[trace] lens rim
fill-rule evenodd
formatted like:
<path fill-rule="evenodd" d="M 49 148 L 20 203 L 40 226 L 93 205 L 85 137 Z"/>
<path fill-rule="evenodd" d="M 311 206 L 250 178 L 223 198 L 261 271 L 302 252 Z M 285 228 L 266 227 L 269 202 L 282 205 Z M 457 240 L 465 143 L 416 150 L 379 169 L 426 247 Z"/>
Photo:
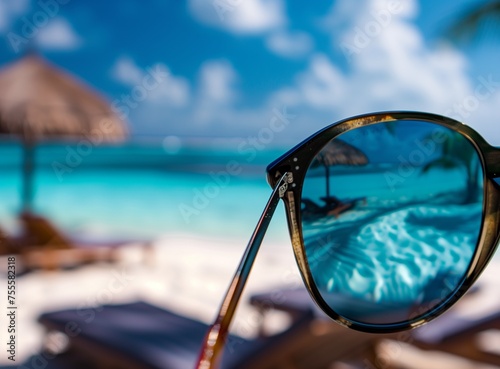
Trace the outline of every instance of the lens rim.
<path fill-rule="evenodd" d="M 397 111 L 367 114 L 345 119 L 326 127 L 302 142 L 267 167 L 268 182 L 273 186 L 280 173 L 289 172 L 293 177 L 293 182 L 288 187 L 287 192 L 283 198 L 286 210 L 289 230 L 296 260 L 303 280 L 310 295 L 315 302 L 327 315 L 340 324 L 356 330 L 373 333 L 390 333 L 414 328 L 430 321 L 444 312 L 463 296 L 477 279 L 488 263 L 496 248 L 500 235 L 500 188 L 492 179 L 498 177 L 498 163 L 493 159 L 498 157 L 499 149 L 490 145 L 475 131 L 469 127 L 453 119 L 434 114 L 417 112 Z M 343 133 L 356 128 L 386 122 L 397 121 L 412 120 L 423 121 L 443 126 L 460 134 L 470 142 L 477 152 L 483 171 L 483 202 L 482 221 L 477 244 L 472 260 L 464 276 L 464 281 L 458 289 L 445 300 L 429 311 L 410 320 L 391 324 L 374 324 L 352 321 L 341 316 L 330 307 L 323 299 L 314 281 L 307 261 L 303 239 L 300 203 L 305 175 L 312 161 L 318 152 L 331 140 Z"/>

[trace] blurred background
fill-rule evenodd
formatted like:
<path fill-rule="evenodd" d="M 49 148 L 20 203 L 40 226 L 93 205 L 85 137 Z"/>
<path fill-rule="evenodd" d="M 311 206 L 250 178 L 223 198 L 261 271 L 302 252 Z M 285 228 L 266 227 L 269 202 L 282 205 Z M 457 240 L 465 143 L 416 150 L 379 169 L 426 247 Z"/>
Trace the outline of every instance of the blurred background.
<path fill-rule="evenodd" d="M 3 0 L 0 11 L 0 30 L 4 41 L 0 45 L 0 61 L 5 69 L 32 54 L 72 75 L 109 103 L 113 112 L 125 123 L 128 134 L 118 145 L 110 146 L 107 140 L 78 149 L 78 141 L 61 144 L 49 136 L 37 146 L 33 208 L 55 218 L 67 230 L 106 235 L 120 233 L 148 237 L 174 231 L 222 236 L 241 236 L 240 226 L 256 218 L 248 211 L 261 205 L 245 203 L 239 195 L 250 188 L 235 190 L 238 186 L 265 187 L 263 167 L 281 153 L 327 124 L 352 115 L 388 109 L 426 111 L 450 116 L 474 127 L 492 143 L 500 144 L 500 138 L 494 117 L 498 101 L 498 24 L 494 15 L 480 20 L 466 18 L 485 1 L 446 2 L 408 1 L 389 6 L 383 1 L 362 2 L 324 1 L 306 6 L 298 2 L 266 1 L 220 1 L 153 2 L 147 6 L 127 0 L 120 5 L 72 1 L 40 3 L 23 0 L 11 1 Z M 0 218 L 4 227 L 15 228 L 15 213 L 21 206 L 19 193 L 22 150 L 14 139 L 3 140 L 1 160 L 4 177 L 1 187 L 2 203 Z M 234 159 L 242 170 L 200 210 L 193 206 L 194 191 L 212 181 L 207 172 L 221 170 Z M 51 105 L 29 107 L 51 113 L 59 109 L 56 101 Z M 4 88 L 2 100 L 12 98 Z M 171 175 L 178 175 L 175 181 L 164 181 Z M 92 187 L 96 180 L 108 186 Z M 220 215 L 233 226 L 217 220 Z"/>
<path fill-rule="evenodd" d="M 115 2 L 64 0 L 0 0 L 0 172 L 0 226 L 4 255 L 17 254 L 19 321 L 18 364 L 39 352 L 44 331 L 35 320 L 42 312 L 66 308 L 145 300 L 208 322 L 213 316 L 236 263 L 270 193 L 265 177 L 265 166 L 299 142 L 331 122 L 354 115 L 383 110 L 420 110 L 449 116 L 472 126 L 492 144 L 500 145 L 497 117 L 500 103 L 500 5 L 499 1 L 361 0 L 314 1 L 252 0 L 121 1 Z M 296 287 L 301 283 L 296 272 L 283 211 L 278 209 L 249 291 L 281 286 Z M 257 330 L 248 307 L 234 326 L 235 333 L 249 336 Z M 126 268 L 130 280 L 119 293 L 102 294 L 102 289 Z M 13 365 L 2 353 L 0 363 Z M 2 268 L 7 276 L 7 260 L 4 256 Z M 0 330 L 3 343 L 8 333 Z"/>

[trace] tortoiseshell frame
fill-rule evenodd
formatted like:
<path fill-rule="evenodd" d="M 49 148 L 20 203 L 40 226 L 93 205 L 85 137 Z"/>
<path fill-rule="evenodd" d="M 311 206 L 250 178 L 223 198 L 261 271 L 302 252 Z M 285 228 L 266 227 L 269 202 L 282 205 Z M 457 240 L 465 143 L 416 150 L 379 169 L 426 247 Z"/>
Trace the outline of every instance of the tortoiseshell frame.
<path fill-rule="evenodd" d="M 499 242 L 500 230 L 500 187 L 494 179 L 500 177 L 500 148 L 496 148 L 490 145 L 475 131 L 469 127 L 455 120 L 441 116 L 427 113 L 399 111 L 395 112 L 383 112 L 358 116 L 340 121 L 325 128 L 305 140 L 268 166 L 267 173 L 269 184 L 273 187 L 286 171 L 293 181 L 289 186 L 283 198 L 285 204 L 290 235 L 296 260 L 305 284 L 312 298 L 326 314 L 339 323 L 350 328 L 371 333 L 387 333 L 414 328 L 428 322 L 441 314 L 457 301 L 471 286 L 483 271 L 490 260 Z M 305 254 L 303 237 L 301 225 L 301 196 L 304 179 L 307 171 L 314 157 L 328 142 L 346 131 L 365 126 L 399 120 L 417 120 L 429 122 L 444 126 L 465 136 L 474 146 L 479 154 L 483 168 L 484 178 L 483 223 L 475 254 L 465 277 L 464 283 L 459 290 L 445 301 L 430 311 L 409 321 L 387 325 L 372 325 L 349 321 L 336 313 L 324 301 L 314 283 Z"/>

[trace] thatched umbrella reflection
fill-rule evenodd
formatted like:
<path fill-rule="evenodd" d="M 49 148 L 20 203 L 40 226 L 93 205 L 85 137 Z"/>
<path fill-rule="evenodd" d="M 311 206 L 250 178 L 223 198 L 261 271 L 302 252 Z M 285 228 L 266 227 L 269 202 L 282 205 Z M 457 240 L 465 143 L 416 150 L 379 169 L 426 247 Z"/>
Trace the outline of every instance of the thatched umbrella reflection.
<path fill-rule="evenodd" d="M 22 141 L 24 147 L 23 172 L 22 210 L 27 212 L 31 209 L 33 198 L 33 186 L 34 152 L 36 143 L 44 139 L 81 138 L 91 139 L 95 137 L 99 141 L 114 141 L 123 139 L 126 135 L 126 128 L 124 124 L 105 101 L 93 91 L 70 75 L 51 65 L 40 57 L 35 55 L 28 55 L 0 71 L 0 133 L 18 136 Z"/>
<path fill-rule="evenodd" d="M 368 163 L 368 158 L 362 151 L 351 145 L 339 139 L 334 139 L 327 144 L 315 157 L 311 164 L 311 168 L 316 168 L 322 166 L 325 168 L 326 185 L 326 197 L 330 198 L 330 167 L 336 165 L 346 165 L 353 166 L 364 165 Z"/>

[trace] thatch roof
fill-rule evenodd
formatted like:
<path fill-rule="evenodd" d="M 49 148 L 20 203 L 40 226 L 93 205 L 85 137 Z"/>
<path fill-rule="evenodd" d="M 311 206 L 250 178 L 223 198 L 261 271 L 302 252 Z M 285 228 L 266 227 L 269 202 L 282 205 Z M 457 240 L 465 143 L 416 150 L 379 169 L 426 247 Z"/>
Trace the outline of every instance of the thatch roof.
<path fill-rule="evenodd" d="M 0 133 L 12 134 L 17 135 L 28 141 L 32 141 L 49 138 L 75 138 L 85 136 L 98 136 L 107 141 L 121 140 L 125 137 L 127 132 L 125 124 L 112 110 L 108 103 L 93 90 L 69 74 L 51 65 L 40 57 L 35 55 L 28 55 L 0 71 Z"/>
<path fill-rule="evenodd" d="M 316 156 L 311 165 L 313 168 L 321 165 L 325 166 L 342 165 L 364 165 L 368 163 L 368 159 L 362 151 L 347 143 L 339 139 L 334 139 L 327 144 Z"/>

